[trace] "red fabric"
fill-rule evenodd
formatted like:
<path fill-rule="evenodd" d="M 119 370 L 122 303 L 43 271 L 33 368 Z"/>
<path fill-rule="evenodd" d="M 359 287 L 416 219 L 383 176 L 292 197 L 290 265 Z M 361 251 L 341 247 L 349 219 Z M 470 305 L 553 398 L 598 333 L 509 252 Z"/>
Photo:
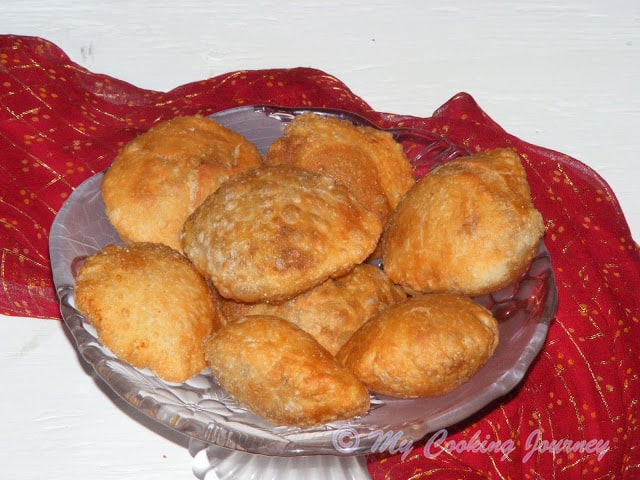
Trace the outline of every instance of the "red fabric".
<path fill-rule="evenodd" d="M 618 204 L 608 185 L 593 171 L 573 158 L 522 142 L 493 122 L 466 93 L 457 94 L 427 119 L 375 112 L 337 79 L 321 71 L 307 68 L 233 72 L 163 92 L 147 91 L 106 76 L 94 74 L 73 63 L 57 46 L 38 38 L 3 35 L 0 44 L 0 314 L 59 318 L 48 259 L 48 231 L 54 216 L 75 186 L 107 166 L 124 143 L 156 122 L 181 114 L 206 114 L 241 105 L 264 104 L 342 108 L 365 116 L 381 126 L 408 125 L 439 133 L 474 150 L 505 146 L 515 147 L 524 160 L 535 203 L 547 222 L 546 244 L 551 254 L 559 290 L 559 308 L 545 347 L 525 379 L 513 393 L 486 408 L 474 418 L 444 432 L 452 452 L 443 451 L 431 435 L 405 455 L 382 453 L 369 456 L 369 470 L 374 480 L 420 478 L 458 479 L 589 478 L 640 479 L 640 432 L 638 424 L 640 393 L 640 359 L 635 351 L 640 333 L 640 311 L 637 292 L 640 285 L 640 256 Z M 565 450 L 553 453 L 549 442 L 565 440 Z"/>

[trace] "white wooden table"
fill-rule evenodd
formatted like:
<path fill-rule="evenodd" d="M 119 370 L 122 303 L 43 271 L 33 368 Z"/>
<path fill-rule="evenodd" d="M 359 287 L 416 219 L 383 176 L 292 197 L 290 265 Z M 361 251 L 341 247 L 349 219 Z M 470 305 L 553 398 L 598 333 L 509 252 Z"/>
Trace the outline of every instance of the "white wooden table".
<path fill-rule="evenodd" d="M 636 241 L 640 236 L 640 195 L 638 191 L 640 138 L 640 3 L 635 0 L 505 2 L 494 0 L 360 2 L 349 0 L 326 0 L 322 2 L 261 1 L 174 1 L 100 2 L 93 0 L 5 0 L 0 10 L 0 32 L 40 36 L 57 44 L 75 61 L 86 68 L 122 79 L 141 87 L 165 91 L 183 84 L 239 69 L 306 66 L 322 69 L 342 80 L 377 111 L 426 116 L 460 90 L 471 93 L 486 112 L 511 133 L 527 141 L 566 153 L 594 168 L 609 182 L 621 203 Z M 0 372 L 3 391 L 1 396 L 0 461 L 3 479 L 192 479 L 192 460 L 183 441 L 133 413 L 86 372 L 59 322 L 1 317 L 0 322 Z"/>

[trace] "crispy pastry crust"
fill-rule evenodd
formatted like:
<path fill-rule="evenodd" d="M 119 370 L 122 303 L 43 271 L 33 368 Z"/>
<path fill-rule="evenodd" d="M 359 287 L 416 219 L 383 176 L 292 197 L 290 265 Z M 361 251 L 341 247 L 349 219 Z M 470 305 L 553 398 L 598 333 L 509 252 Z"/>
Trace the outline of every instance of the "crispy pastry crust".
<path fill-rule="evenodd" d="M 271 422 L 280 425 L 306 427 L 348 418 L 366 413 L 369 407 L 369 395 L 367 389 L 343 366 L 308 334 L 294 325 L 279 317 L 258 315 L 245 317 L 227 324 L 210 338 L 206 345 L 206 355 L 213 374 L 223 388 L 242 405 Z"/>
<path fill-rule="evenodd" d="M 321 283 L 330 277 L 343 275 L 365 259 L 373 250 L 378 242 L 382 227 L 377 217 L 363 206 L 341 185 L 331 178 L 289 165 L 261 167 L 238 175 L 224 184 L 201 205 L 185 222 L 182 240 L 183 250 L 200 271 L 210 279 L 223 297 L 249 303 L 286 300 Z"/>
<path fill-rule="evenodd" d="M 348 188 L 360 202 L 376 214 L 384 225 L 404 194 L 414 183 L 411 164 L 400 146 L 389 133 L 365 126 L 354 126 L 351 122 L 312 113 L 305 113 L 294 118 L 285 130 L 284 135 L 271 145 L 265 157 L 265 164 L 290 164 L 331 176 Z"/>
<path fill-rule="evenodd" d="M 281 317 L 298 326 L 313 336 L 322 346 L 335 355 L 342 346 L 361 325 L 372 316 L 406 298 L 404 291 L 397 286 L 393 285 L 381 270 L 369 264 L 359 264 L 345 276 L 327 280 L 318 286 L 291 299 L 282 303 L 266 303 L 246 304 L 224 299 L 220 300 L 221 312 L 227 321 L 233 321 L 246 315 L 272 315 Z"/>
<path fill-rule="evenodd" d="M 184 256 L 164 245 L 148 243 L 133 243 L 122 247 L 113 245 L 108 246 L 86 259 L 79 271 L 75 287 L 75 299 L 77 307 L 96 329 L 100 341 L 118 357 L 139 368 L 149 368 L 159 377 L 169 381 L 182 382 L 203 370 L 206 366 L 202 341 L 221 325 L 208 284 Z"/>
<path fill-rule="evenodd" d="M 470 295 L 479 295 L 499 290 L 516 280 L 526 269 L 536 252 L 544 231 L 543 218 L 533 205 L 525 172 L 516 153 L 508 149 L 499 149 L 452 161 L 430 172 L 410 190 L 399 205 L 388 224 L 381 243 L 384 269 L 392 280 L 417 292 L 453 292 Z"/>
<path fill-rule="evenodd" d="M 490 312 L 467 297 L 447 294 L 426 294 L 410 298 L 382 312 L 371 319 L 360 328 L 338 353 L 337 358 L 355 374 L 369 389 L 386 395 L 407 398 L 443 395 L 451 391 L 469 379 L 492 355 L 498 344 L 498 325 Z"/>
<path fill-rule="evenodd" d="M 204 199 L 225 181 L 239 172 L 262 165 L 262 158 L 256 147 L 242 136 L 222 126 L 210 118 L 198 116 L 177 117 L 156 125 L 127 144 L 105 173 L 102 185 L 102 193 L 108 218 L 124 241 L 145 241 L 163 243 L 179 250 L 180 246 L 179 236 L 185 219 Z"/>

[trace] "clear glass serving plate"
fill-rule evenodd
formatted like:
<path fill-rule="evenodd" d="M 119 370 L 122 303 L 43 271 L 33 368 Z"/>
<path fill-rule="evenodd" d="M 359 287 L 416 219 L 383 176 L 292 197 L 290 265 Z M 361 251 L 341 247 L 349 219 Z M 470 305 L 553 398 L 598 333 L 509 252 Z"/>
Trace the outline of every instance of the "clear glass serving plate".
<path fill-rule="evenodd" d="M 322 456 L 361 456 L 379 449 L 382 434 L 394 435 L 395 445 L 416 441 L 428 434 L 461 422 L 511 390 L 519 383 L 542 348 L 557 306 L 557 293 L 549 255 L 543 243 L 529 269 L 518 282 L 503 290 L 475 299 L 493 311 L 499 322 L 500 344 L 494 355 L 471 380 L 445 396 L 405 400 L 372 394 L 372 409 L 364 416 L 307 429 L 292 428 L 273 425 L 242 408 L 220 388 L 209 372 L 205 371 L 182 384 L 167 383 L 146 370 L 139 370 L 120 360 L 101 344 L 92 326 L 74 307 L 74 285 L 77 268 L 84 258 L 110 243 L 122 243 L 106 217 L 100 191 L 102 172 L 79 185 L 56 216 L 50 232 L 50 251 L 54 282 L 59 299 L 62 316 L 81 355 L 111 389 L 143 414 L 168 427 L 189 437 L 194 444 L 203 447 L 224 447 L 230 451 L 281 457 Z M 214 119 L 248 138 L 264 154 L 273 140 L 281 136 L 285 126 L 293 117 L 308 110 L 258 106 L 249 106 L 228 110 L 212 115 Z M 405 149 L 419 176 L 434 166 L 468 153 L 466 149 L 430 132 L 407 129 L 389 130 Z M 313 110 L 319 113 L 349 120 L 359 124 L 368 124 L 367 120 L 347 112 L 331 110 Z"/>

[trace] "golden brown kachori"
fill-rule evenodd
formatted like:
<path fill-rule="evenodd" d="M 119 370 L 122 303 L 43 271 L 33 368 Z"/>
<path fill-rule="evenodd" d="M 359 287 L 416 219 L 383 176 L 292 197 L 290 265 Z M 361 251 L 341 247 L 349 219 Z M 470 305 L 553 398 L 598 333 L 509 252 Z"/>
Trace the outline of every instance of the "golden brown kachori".
<path fill-rule="evenodd" d="M 340 350 L 336 358 L 349 368 L 370 390 L 383 394 L 405 398 L 436 396 L 446 394 L 468 380 L 492 355 L 499 343 L 497 322 L 488 310 L 464 296 L 448 294 L 425 294 L 410 298 L 387 309 L 367 321 Z"/>
<path fill-rule="evenodd" d="M 335 355 L 342 346 L 363 323 L 377 313 L 407 298 L 403 290 L 392 283 L 380 269 L 368 264 L 360 264 L 347 274 L 338 278 L 332 278 L 313 288 L 281 303 L 262 303 L 247 304 L 224 299 L 220 300 L 221 312 L 227 321 L 233 321 L 246 315 L 273 315 L 286 319 L 312 335 L 322 346 Z"/>
<path fill-rule="evenodd" d="M 265 157 L 265 164 L 290 164 L 331 176 L 348 188 L 360 202 L 375 213 L 384 225 L 402 197 L 414 183 L 411 165 L 400 144 L 396 142 L 390 133 L 367 126 L 357 126 L 349 121 L 309 112 L 295 117 L 286 127 L 283 136 L 272 143 Z"/>
<path fill-rule="evenodd" d="M 366 413 L 369 407 L 369 392 L 348 369 L 344 367 L 310 335 L 286 320 L 274 316 L 252 315 L 227 324 L 207 341 L 205 349 L 212 373 L 224 390 L 248 409 L 275 424 L 300 427 L 313 426 Z"/>
<path fill-rule="evenodd" d="M 230 130 L 207 117 L 197 116 L 183 116 L 157 124 L 128 143 L 118 155 L 105 173 L 101 188 L 107 216 L 114 227 L 124 241 L 138 241 L 163 243 L 179 250 L 180 246 L 179 236 L 185 219 L 204 199 L 224 182 L 239 172 L 262 165 L 262 157 L 256 147 L 242 136 Z"/>
<path fill-rule="evenodd" d="M 223 297 L 246 303 L 286 300 L 319 284 L 329 278 L 346 274 L 373 251 L 383 228 L 377 217 L 357 201 L 346 188 L 330 177 L 289 165 L 260 167 L 240 174 L 226 182 L 203 203 L 185 222 L 182 238 L 183 250 L 201 272 L 210 279 Z"/>
<path fill-rule="evenodd" d="M 433 170 L 420 180 L 405 196 L 389 221 L 382 239 L 382 258 L 385 271 L 393 281 L 417 292 L 453 292 L 473 296 L 497 291 L 515 281 L 526 269 L 536 252 L 544 232 L 542 216 L 533 205 L 525 171 L 517 154 L 509 149 L 498 149 L 451 161 Z"/>
<path fill-rule="evenodd" d="M 207 367 L 204 355 L 203 342 L 212 332 L 222 325 L 208 284 L 183 255 L 163 244 L 143 243 L 132 243 L 124 246 L 109 245 L 86 259 L 79 270 L 75 286 L 75 300 L 77 308 L 90 322 L 96 330 L 99 340 L 118 357 L 138 368 L 148 368 L 165 381 L 183 382 Z"/>

